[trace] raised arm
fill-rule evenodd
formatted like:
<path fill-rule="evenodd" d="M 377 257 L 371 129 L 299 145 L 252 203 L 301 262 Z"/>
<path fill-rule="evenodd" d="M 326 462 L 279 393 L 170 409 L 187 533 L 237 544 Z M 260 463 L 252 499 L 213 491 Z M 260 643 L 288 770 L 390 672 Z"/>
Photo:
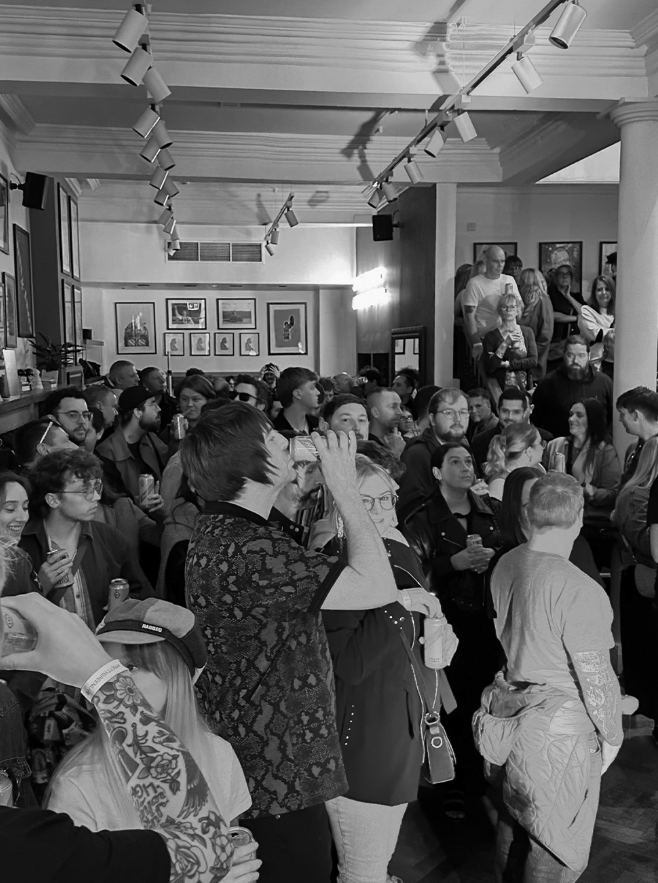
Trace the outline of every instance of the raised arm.
<path fill-rule="evenodd" d="M 574 652 L 571 656 L 588 714 L 602 740 L 603 772 L 611 765 L 623 742 L 623 732 L 621 714 L 621 695 L 618 681 L 610 662 L 610 655 L 608 650 Z"/>

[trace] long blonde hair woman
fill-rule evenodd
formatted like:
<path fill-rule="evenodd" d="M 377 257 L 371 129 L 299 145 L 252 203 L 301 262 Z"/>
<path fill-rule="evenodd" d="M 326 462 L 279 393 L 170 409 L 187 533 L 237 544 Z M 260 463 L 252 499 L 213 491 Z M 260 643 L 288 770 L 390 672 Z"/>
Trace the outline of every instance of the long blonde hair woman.
<path fill-rule="evenodd" d="M 537 467 L 541 462 L 544 450 L 544 444 L 538 429 L 529 423 L 523 422 L 510 424 L 498 435 L 494 436 L 490 444 L 487 459 L 484 468 L 485 475 L 488 483 L 489 495 L 495 499 L 502 500 L 504 485 L 507 475 L 515 469 L 522 467 Z"/>

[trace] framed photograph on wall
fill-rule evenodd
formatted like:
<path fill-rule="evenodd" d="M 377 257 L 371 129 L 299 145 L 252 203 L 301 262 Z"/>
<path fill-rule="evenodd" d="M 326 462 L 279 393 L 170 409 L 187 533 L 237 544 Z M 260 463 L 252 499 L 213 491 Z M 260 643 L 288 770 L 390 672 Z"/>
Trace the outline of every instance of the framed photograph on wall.
<path fill-rule="evenodd" d="M 10 193 L 7 179 L 0 174 L 0 251 L 9 254 L 9 205 Z"/>
<path fill-rule="evenodd" d="M 260 356 L 260 345 L 259 340 L 260 334 L 256 332 L 241 332 L 239 336 L 240 354 L 242 356 Z"/>
<path fill-rule="evenodd" d="M 394 342 L 394 351 L 396 355 L 401 354 L 405 354 L 406 348 L 406 343 L 405 339 L 396 339 Z"/>
<path fill-rule="evenodd" d="M 5 301 L 6 303 L 5 294 L 5 288 L 3 283 L 0 283 L 0 349 L 4 349 L 6 346 L 6 322 Z"/>
<path fill-rule="evenodd" d="M 140 302 L 134 303 L 120 302 L 115 304 L 117 354 L 122 355 L 157 354 L 155 311 L 155 302 Z"/>
<path fill-rule="evenodd" d="M 84 346 L 83 333 L 82 300 L 82 289 L 78 286 L 72 285 L 73 293 L 74 322 L 75 334 L 75 344 L 79 346 Z"/>
<path fill-rule="evenodd" d="M 268 351 L 270 355 L 282 355 L 289 354 L 304 355 L 308 354 L 307 329 L 307 303 L 268 303 Z"/>
<path fill-rule="evenodd" d="M 189 336 L 190 338 L 190 351 L 189 355 L 192 357 L 199 356 L 210 356 L 210 332 L 191 332 Z"/>
<path fill-rule="evenodd" d="M 164 353 L 172 357 L 185 356 L 184 333 L 180 332 L 164 332 Z"/>
<path fill-rule="evenodd" d="M 206 329 L 206 299 L 185 300 L 166 298 L 167 316 L 167 330 L 189 330 L 196 329 L 201 330 Z"/>
<path fill-rule="evenodd" d="M 571 289 L 572 293 L 580 293 L 582 289 L 582 241 L 573 241 L 569 242 L 539 242 L 539 268 L 550 285 L 556 270 L 559 266 L 567 265 L 571 267 L 573 274 Z"/>
<path fill-rule="evenodd" d="M 601 275 L 610 275 L 609 265 L 607 261 L 610 254 L 616 254 L 618 249 L 618 242 L 600 242 L 600 250 L 599 273 Z"/>
<path fill-rule="evenodd" d="M 62 280 L 62 306 L 63 312 L 65 340 L 69 342 L 75 342 L 75 337 L 74 304 L 73 286 L 65 280 Z"/>
<path fill-rule="evenodd" d="M 34 310 L 32 280 L 30 248 L 30 237 L 28 233 L 17 225 L 13 225 L 16 292 L 17 310 L 17 328 L 19 337 L 33 337 L 35 333 L 34 324 Z"/>
<path fill-rule="evenodd" d="M 217 325 L 219 330 L 243 330 L 256 328 L 256 299 L 225 299 L 217 298 Z"/>
<path fill-rule="evenodd" d="M 60 258 L 62 274 L 71 275 L 71 246 L 69 196 L 65 190 L 58 184 L 59 225 Z"/>
<path fill-rule="evenodd" d="M 72 274 L 75 279 L 80 280 L 81 276 L 80 263 L 80 248 L 79 233 L 78 204 L 72 199 L 70 199 L 70 215 Z"/>
<path fill-rule="evenodd" d="M 490 246 L 495 245 L 503 249 L 505 253 L 506 257 L 515 256 L 517 255 L 518 242 L 497 242 L 495 243 L 473 243 L 473 262 L 483 259 L 483 255 Z"/>
<path fill-rule="evenodd" d="M 4 302 L 5 334 L 5 348 L 17 348 L 17 314 L 16 291 L 15 278 L 11 275 L 7 273 L 3 273 Z"/>
<path fill-rule="evenodd" d="M 214 337 L 214 352 L 215 356 L 234 356 L 235 352 L 234 333 L 215 332 Z"/>

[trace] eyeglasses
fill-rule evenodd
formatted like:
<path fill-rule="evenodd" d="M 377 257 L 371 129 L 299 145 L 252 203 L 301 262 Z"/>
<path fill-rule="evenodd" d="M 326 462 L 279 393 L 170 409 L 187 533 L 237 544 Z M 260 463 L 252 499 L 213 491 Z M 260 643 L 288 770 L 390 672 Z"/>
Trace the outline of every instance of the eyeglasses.
<path fill-rule="evenodd" d="M 76 490 L 68 490 L 60 491 L 60 493 L 75 494 L 83 495 L 87 502 L 92 502 L 96 494 L 100 497 L 102 496 L 103 488 L 103 483 L 101 479 L 97 479 L 87 485 L 84 489 Z"/>
<path fill-rule="evenodd" d="M 66 412 L 58 412 L 60 416 L 64 416 L 72 422 L 85 422 L 90 420 L 91 416 L 90 410 L 85 411 L 81 412 L 73 410 Z"/>
<path fill-rule="evenodd" d="M 367 511 L 371 511 L 373 509 L 375 502 L 378 502 L 380 506 L 383 510 L 391 510 L 396 506 L 398 497 L 394 494 L 388 493 L 376 498 L 368 496 L 361 496 L 362 501 Z"/>
<path fill-rule="evenodd" d="M 59 423 L 50 419 L 46 428 L 37 445 L 37 446 L 43 443 L 52 427 L 57 427 L 61 428 Z"/>
<path fill-rule="evenodd" d="M 249 402 L 250 400 L 257 401 L 257 397 L 251 394 L 244 392 L 240 392 L 236 393 L 233 393 L 233 399 L 236 400 L 236 399 L 243 402 Z"/>
<path fill-rule="evenodd" d="M 449 419 L 453 419 L 458 415 L 460 419 L 469 417 L 469 410 L 467 409 L 456 411 L 453 409 L 444 409 L 439 411 L 436 413 L 444 415 Z"/>

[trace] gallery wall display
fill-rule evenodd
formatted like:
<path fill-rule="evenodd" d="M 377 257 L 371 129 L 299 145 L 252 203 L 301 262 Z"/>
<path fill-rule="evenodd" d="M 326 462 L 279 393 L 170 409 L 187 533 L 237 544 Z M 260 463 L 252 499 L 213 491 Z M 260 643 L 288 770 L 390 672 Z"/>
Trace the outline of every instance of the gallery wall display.
<path fill-rule="evenodd" d="M 189 336 L 190 338 L 190 356 L 210 356 L 210 332 L 191 332 Z"/>
<path fill-rule="evenodd" d="M 5 343 L 5 348 L 16 348 L 18 335 L 17 330 L 17 313 L 16 292 L 15 277 L 7 273 L 3 273 L 2 277 L 4 293 L 4 311 Z"/>
<path fill-rule="evenodd" d="M 207 326 L 206 321 L 206 299 L 183 300 L 167 298 L 166 302 L 167 312 L 167 330 L 205 330 Z"/>
<path fill-rule="evenodd" d="M 498 242 L 494 243 L 473 243 L 473 262 L 480 260 L 482 260 L 485 253 L 488 248 L 493 245 L 498 246 L 504 250 L 506 257 L 515 256 L 517 255 L 518 244 L 515 242 Z"/>
<path fill-rule="evenodd" d="M 9 201 L 10 193 L 7 179 L 0 174 L 0 251 L 9 254 Z"/>
<path fill-rule="evenodd" d="M 173 357 L 185 355 L 185 345 L 184 341 L 185 335 L 181 332 L 164 332 L 164 353 Z"/>
<path fill-rule="evenodd" d="M 561 266 L 566 265 L 571 267 L 573 274 L 571 289 L 572 293 L 580 293 L 582 289 L 582 241 L 573 241 L 569 242 L 539 242 L 539 267 L 549 284 L 552 280 L 556 269 Z"/>
<path fill-rule="evenodd" d="M 153 354 L 157 353 L 155 313 L 155 302 L 131 303 L 121 302 L 115 304 L 117 347 L 117 355 Z"/>
<path fill-rule="evenodd" d="M 33 337 L 35 333 L 34 324 L 34 311 L 30 249 L 30 235 L 15 223 L 13 227 L 14 239 L 14 254 L 17 309 L 17 325 L 19 337 Z"/>
<path fill-rule="evenodd" d="M 599 255 L 599 275 L 610 275 L 610 268 L 607 262 L 608 256 L 613 253 L 616 254 L 618 250 L 618 242 L 600 242 Z"/>
<path fill-rule="evenodd" d="M 214 337 L 214 352 L 215 356 L 235 356 L 235 350 L 234 333 L 228 332 L 215 332 Z"/>
<path fill-rule="evenodd" d="M 260 355 L 260 334 L 256 332 L 243 332 L 239 334 L 240 352 L 240 356 L 256 356 Z"/>
<path fill-rule="evenodd" d="M 256 299 L 225 299 L 217 298 L 217 327 L 221 330 L 244 330 L 256 328 Z"/>
<path fill-rule="evenodd" d="M 268 317 L 268 354 L 273 355 L 306 355 L 308 351 L 307 330 L 307 303 L 267 303 Z"/>

